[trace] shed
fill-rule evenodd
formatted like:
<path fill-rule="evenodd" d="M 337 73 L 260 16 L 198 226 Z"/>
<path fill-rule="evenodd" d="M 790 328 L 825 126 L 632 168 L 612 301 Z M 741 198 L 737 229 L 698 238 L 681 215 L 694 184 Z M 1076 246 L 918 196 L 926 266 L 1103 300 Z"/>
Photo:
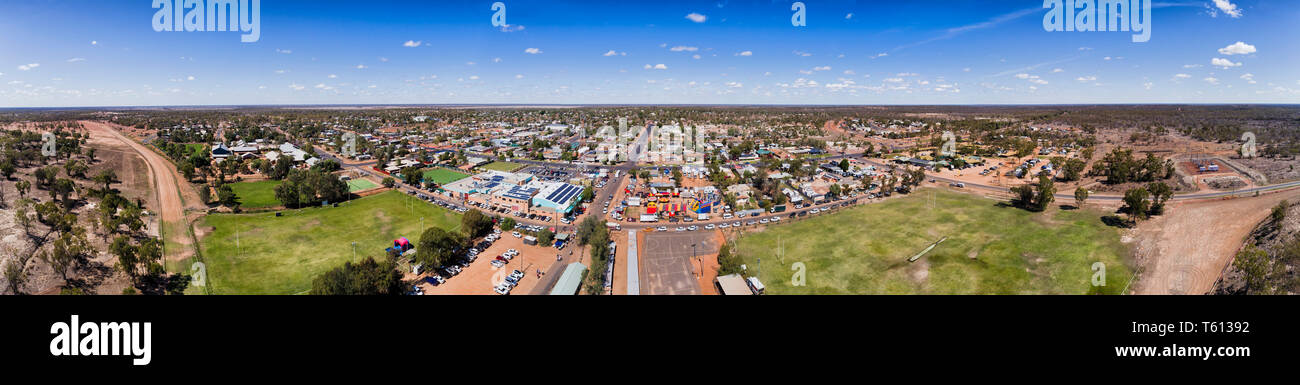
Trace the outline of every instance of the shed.
<path fill-rule="evenodd" d="M 586 266 L 577 262 L 575 262 L 568 265 L 565 270 L 556 282 L 550 293 L 552 295 L 576 295 L 581 284 L 584 272 L 588 269 Z"/>
<path fill-rule="evenodd" d="M 715 283 L 718 288 L 720 293 L 724 295 L 752 295 L 753 293 L 745 279 L 738 274 L 731 274 L 724 276 L 720 276 L 715 279 Z"/>

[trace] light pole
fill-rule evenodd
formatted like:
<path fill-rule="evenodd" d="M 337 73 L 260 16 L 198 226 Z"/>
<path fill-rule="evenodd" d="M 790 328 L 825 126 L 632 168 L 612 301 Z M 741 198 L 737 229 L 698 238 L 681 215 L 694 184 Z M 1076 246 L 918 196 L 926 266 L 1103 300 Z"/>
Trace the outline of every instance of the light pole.
<path fill-rule="evenodd" d="M 352 260 L 355 261 L 356 259 L 356 247 L 357 243 L 356 242 L 352 242 L 351 244 L 352 248 L 352 253 L 353 255 Z"/>
<path fill-rule="evenodd" d="M 694 244 L 691 245 L 693 254 L 693 259 L 697 259 L 698 257 L 696 254 L 696 248 L 697 244 L 692 243 Z M 699 276 L 702 277 L 703 273 L 703 268 L 702 259 L 699 261 L 700 265 Z"/>

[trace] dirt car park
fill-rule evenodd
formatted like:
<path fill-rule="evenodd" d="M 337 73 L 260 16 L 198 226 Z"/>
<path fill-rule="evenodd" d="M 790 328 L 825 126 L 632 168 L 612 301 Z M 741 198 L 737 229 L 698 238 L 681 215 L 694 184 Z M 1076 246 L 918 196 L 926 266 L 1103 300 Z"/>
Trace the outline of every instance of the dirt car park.
<path fill-rule="evenodd" d="M 431 275 L 423 270 L 419 276 L 408 274 L 408 278 L 418 280 L 418 285 L 426 295 L 497 295 L 493 288 L 514 270 L 520 270 L 524 274 L 518 285 L 511 290 L 510 294 L 531 294 L 551 274 L 559 274 L 560 270 L 553 272 L 547 270 L 556 262 L 556 255 L 563 252 L 551 247 L 525 245 L 522 238 L 516 238 L 508 232 L 503 232 L 500 239 L 478 254 L 477 258 L 455 276 L 445 277 L 445 282 L 435 286 L 423 279 Z M 490 262 L 511 249 L 519 251 L 519 255 L 512 258 L 501 268 L 494 267 Z M 540 269 L 542 276 L 537 275 Z"/>

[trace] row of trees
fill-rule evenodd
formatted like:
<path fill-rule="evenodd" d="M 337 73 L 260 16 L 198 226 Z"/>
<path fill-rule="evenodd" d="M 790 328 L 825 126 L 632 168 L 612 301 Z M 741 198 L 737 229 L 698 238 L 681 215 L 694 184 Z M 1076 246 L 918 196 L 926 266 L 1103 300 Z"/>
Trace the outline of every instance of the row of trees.
<path fill-rule="evenodd" d="M 1092 169 L 1095 174 L 1107 176 L 1106 183 L 1111 184 L 1119 184 L 1133 182 L 1152 182 L 1167 179 L 1175 175 L 1174 165 L 1171 160 L 1161 160 L 1153 154 L 1148 153 L 1144 159 L 1139 160 L 1134 157 L 1131 149 L 1116 148 L 1102 158 L 1097 166 Z"/>
<path fill-rule="evenodd" d="M 339 202 L 347 199 L 351 195 L 347 184 L 335 175 L 316 169 L 295 169 L 290 171 L 286 179 L 275 188 L 275 195 L 278 200 L 287 207 L 303 207 L 317 205 L 323 202 Z"/>

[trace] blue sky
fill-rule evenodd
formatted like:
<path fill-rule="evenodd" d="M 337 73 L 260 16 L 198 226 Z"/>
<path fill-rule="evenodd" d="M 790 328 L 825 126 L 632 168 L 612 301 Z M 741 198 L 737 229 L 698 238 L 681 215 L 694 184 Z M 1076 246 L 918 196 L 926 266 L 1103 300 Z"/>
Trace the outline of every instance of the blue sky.
<path fill-rule="evenodd" d="M 1150 42 L 1133 43 L 1130 32 L 1047 32 L 1041 0 L 959 1 L 805 1 L 807 26 L 791 26 L 791 1 L 505 1 L 507 28 L 493 27 L 491 1 L 262 1 L 260 41 L 242 44 L 238 32 L 154 32 L 152 0 L 7 0 L 0 3 L 0 107 L 304 104 L 458 104 L 462 103 L 561 104 L 959 104 L 1154 103 L 1300 103 L 1300 5 L 1290 1 L 1211 0 L 1155 2 Z"/>

